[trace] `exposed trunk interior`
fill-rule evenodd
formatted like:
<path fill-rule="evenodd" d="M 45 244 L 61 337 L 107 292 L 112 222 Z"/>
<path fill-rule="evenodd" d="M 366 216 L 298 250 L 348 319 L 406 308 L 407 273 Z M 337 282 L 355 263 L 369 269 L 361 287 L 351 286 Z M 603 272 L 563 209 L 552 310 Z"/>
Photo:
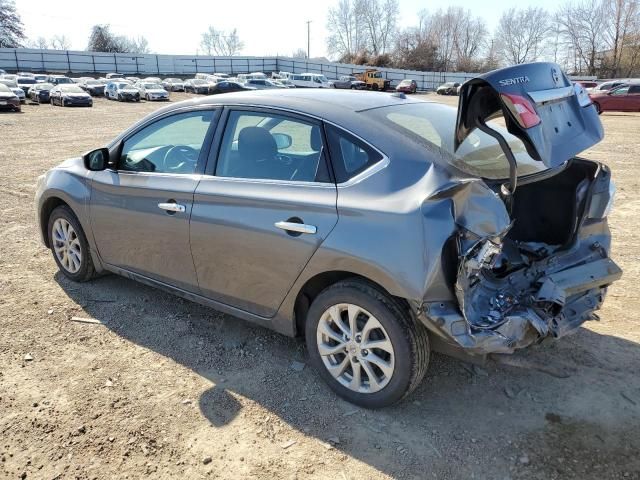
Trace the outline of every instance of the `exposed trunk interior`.
<path fill-rule="evenodd" d="M 564 171 L 547 179 L 528 184 L 518 186 L 513 198 L 513 207 L 511 216 L 514 220 L 514 224 L 507 237 L 513 241 L 522 242 L 538 242 L 555 246 L 562 246 L 571 240 L 576 229 L 585 201 L 591 181 L 594 177 L 597 167 L 595 163 L 574 159 Z"/>

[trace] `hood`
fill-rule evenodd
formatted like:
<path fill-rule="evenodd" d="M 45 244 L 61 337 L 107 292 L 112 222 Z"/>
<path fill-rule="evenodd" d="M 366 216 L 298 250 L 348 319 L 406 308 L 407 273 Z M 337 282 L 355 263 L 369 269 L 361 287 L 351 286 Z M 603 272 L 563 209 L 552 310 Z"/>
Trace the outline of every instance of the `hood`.
<path fill-rule="evenodd" d="M 155 89 L 146 89 L 144 90 L 148 93 L 157 94 L 164 94 L 168 93 L 165 91 L 167 90 L 154 88 Z"/>
<path fill-rule="evenodd" d="M 0 98 L 5 99 L 11 99 L 16 98 L 18 97 L 14 94 L 9 92 L 0 92 Z"/>
<path fill-rule="evenodd" d="M 523 142 L 530 157 L 543 163 L 548 167 L 558 166 L 603 139 L 604 131 L 596 110 L 583 88 L 572 83 L 555 63 L 537 62 L 496 70 L 469 80 L 461 86 L 455 135 L 455 146 L 456 150 L 475 128 L 486 128 L 485 121 L 500 115 L 504 116 L 508 131 Z"/>

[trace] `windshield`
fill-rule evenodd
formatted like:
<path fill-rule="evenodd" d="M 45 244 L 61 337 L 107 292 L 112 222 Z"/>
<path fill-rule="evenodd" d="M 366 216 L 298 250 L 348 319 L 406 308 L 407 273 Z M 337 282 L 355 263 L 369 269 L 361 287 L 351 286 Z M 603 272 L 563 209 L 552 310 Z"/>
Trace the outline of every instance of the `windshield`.
<path fill-rule="evenodd" d="M 23 77 L 17 79 L 17 82 L 21 84 L 35 84 L 36 82 L 35 78 L 29 78 Z"/>
<path fill-rule="evenodd" d="M 409 85 L 411 84 L 411 80 L 404 80 L 400 82 L 400 85 Z"/>
<path fill-rule="evenodd" d="M 102 82 L 101 82 L 97 80 L 87 80 L 85 83 L 85 84 L 90 85 L 102 85 Z"/>
<path fill-rule="evenodd" d="M 57 77 L 56 80 L 58 84 L 68 84 L 73 83 L 71 79 L 67 77 Z"/>
<path fill-rule="evenodd" d="M 32 88 L 34 88 L 38 90 L 49 90 L 53 88 L 53 85 L 48 83 L 41 83 Z"/>
<path fill-rule="evenodd" d="M 191 81 L 193 85 L 199 85 L 206 84 L 206 82 L 204 80 L 200 79 L 196 79 Z"/>
<path fill-rule="evenodd" d="M 124 83 L 120 83 L 116 84 L 116 87 L 119 89 L 124 89 L 131 88 L 132 86 L 131 84 L 122 82 Z"/>
<path fill-rule="evenodd" d="M 72 93 L 84 93 L 84 92 L 79 86 L 75 85 L 64 85 L 60 87 L 61 92 Z"/>
<path fill-rule="evenodd" d="M 476 129 L 468 136 L 455 154 L 453 144 L 457 111 L 450 107 L 435 103 L 421 102 L 373 109 L 364 113 L 374 116 L 385 125 L 401 133 L 411 140 L 431 146 L 435 145 L 452 155 L 447 155 L 449 162 L 457 168 L 469 174 L 489 179 L 504 179 L 509 177 L 509 166 L 507 160 L 498 143 L 494 138 Z M 505 128 L 495 121 L 488 122 L 488 124 L 503 135 L 509 144 L 517 160 L 519 176 L 529 175 L 548 169 L 542 162 L 534 160 L 527 154 L 524 144 L 516 137 L 508 133 Z"/>
<path fill-rule="evenodd" d="M 162 89 L 162 88 L 159 84 L 153 83 L 145 83 L 144 86 L 145 89 Z"/>

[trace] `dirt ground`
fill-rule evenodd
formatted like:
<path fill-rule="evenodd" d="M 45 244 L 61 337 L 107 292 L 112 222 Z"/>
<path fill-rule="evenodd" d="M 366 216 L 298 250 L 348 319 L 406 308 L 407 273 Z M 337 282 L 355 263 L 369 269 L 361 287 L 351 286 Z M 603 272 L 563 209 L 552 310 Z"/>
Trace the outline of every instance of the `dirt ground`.
<path fill-rule="evenodd" d="M 85 479 L 139 478 L 302 479 L 640 479 L 640 214 L 640 114 L 603 114 L 607 138 L 584 155 L 610 165 L 619 191 L 610 221 L 614 239 L 613 256 L 625 271 L 623 278 L 611 288 L 599 322 L 591 322 L 570 337 L 527 351 L 527 360 L 556 370 L 555 377 L 540 370 L 496 365 L 478 368 L 435 354 L 425 380 L 413 395 L 397 406 L 378 411 L 362 410 L 337 398 L 305 363 L 304 344 L 111 274 L 87 284 L 73 284 L 58 273 L 50 253 L 40 244 L 34 218 L 33 200 L 36 177 L 62 160 L 100 145 L 159 105 L 150 103 L 124 104 L 98 99 L 90 110 L 25 104 L 22 114 L 0 114 L 0 478 Z M 71 322 L 71 316 L 96 318 L 101 324 Z M 457 99 L 430 97 L 453 104 Z"/>

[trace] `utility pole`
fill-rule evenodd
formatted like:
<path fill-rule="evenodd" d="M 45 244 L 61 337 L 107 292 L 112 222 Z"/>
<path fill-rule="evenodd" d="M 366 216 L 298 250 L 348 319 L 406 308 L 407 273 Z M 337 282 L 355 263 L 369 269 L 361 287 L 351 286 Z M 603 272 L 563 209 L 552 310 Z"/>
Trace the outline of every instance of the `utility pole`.
<path fill-rule="evenodd" d="M 307 25 L 307 59 L 311 58 L 310 57 L 310 25 L 311 21 L 306 21 Z"/>

